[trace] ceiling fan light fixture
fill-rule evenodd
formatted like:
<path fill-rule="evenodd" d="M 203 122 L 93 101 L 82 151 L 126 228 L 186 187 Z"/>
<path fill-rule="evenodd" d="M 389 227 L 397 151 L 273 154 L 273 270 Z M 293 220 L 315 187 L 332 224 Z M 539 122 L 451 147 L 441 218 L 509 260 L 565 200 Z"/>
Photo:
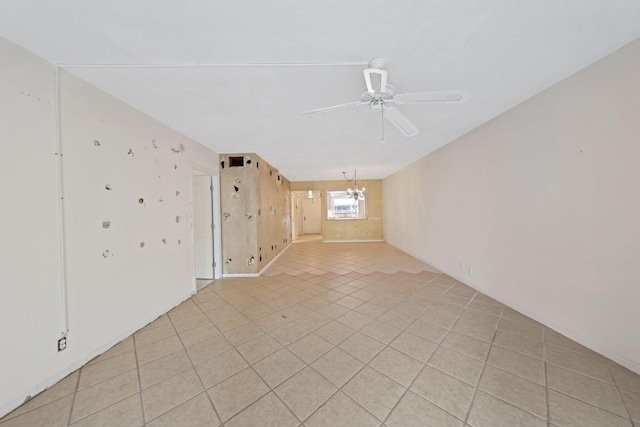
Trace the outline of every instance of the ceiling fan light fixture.
<path fill-rule="evenodd" d="M 367 88 L 368 92 L 372 94 L 374 93 L 385 92 L 387 85 L 387 71 L 377 68 L 368 68 L 363 70 L 364 75 Z"/>

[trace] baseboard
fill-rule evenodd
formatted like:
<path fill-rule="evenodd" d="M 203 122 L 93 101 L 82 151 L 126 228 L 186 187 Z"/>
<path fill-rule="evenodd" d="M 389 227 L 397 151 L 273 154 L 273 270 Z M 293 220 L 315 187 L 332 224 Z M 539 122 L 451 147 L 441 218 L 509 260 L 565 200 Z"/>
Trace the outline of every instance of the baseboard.
<path fill-rule="evenodd" d="M 164 308 L 155 312 L 145 320 L 139 323 L 135 326 L 118 335 L 107 343 L 80 357 L 80 359 L 68 365 L 51 376 L 26 390 L 19 395 L 20 397 L 11 400 L 0 407 L 0 418 L 24 404 L 28 396 L 32 399 L 42 392 L 46 390 L 70 374 L 79 369 L 95 358 L 108 350 L 131 335 L 154 321 L 161 316 L 191 297 L 194 293 L 190 292 L 183 296 L 176 302 L 170 304 Z"/>
<path fill-rule="evenodd" d="M 223 273 L 222 277 L 225 278 L 242 278 L 259 277 L 260 273 Z"/>
<path fill-rule="evenodd" d="M 291 242 L 277 255 L 266 265 L 257 273 L 223 273 L 222 278 L 253 278 L 258 277 L 273 263 L 283 254 L 284 254 L 293 242 Z"/>

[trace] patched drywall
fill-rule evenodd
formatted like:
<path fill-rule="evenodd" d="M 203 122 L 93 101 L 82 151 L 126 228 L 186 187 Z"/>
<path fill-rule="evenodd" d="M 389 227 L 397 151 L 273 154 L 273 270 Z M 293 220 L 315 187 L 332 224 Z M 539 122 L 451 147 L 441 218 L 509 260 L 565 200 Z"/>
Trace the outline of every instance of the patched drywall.
<path fill-rule="evenodd" d="M 333 191 L 344 190 L 352 184 L 343 179 L 334 181 L 300 181 L 291 183 L 291 191 L 306 191 L 320 192 L 322 207 L 322 235 L 323 241 L 370 241 L 383 240 L 384 231 L 382 185 L 382 180 L 358 180 L 358 186 L 366 188 L 366 219 L 352 220 L 327 220 L 326 210 L 327 210 L 326 191 Z"/>
<path fill-rule="evenodd" d="M 389 243 L 439 268 L 618 362 L 640 373 L 640 342 L 637 338 L 640 321 L 640 225 L 640 167 L 640 114 L 638 74 L 640 67 L 640 41 L 636 41 L 475 130 L 384 180 L 385 234 Z"/>
<path fill-rule="evenodd" d="M 4 284 L 0 300 L 7 302 L 0 311 L 5 328 L 1 339 L 14 350 L 5 353 L 0 369 L 0 416 L 74 370 L 191 295 L 195 291 L 191 212 L 191 186 L 192 164 L 217 171 L 218 155 L 65 71 L 60 71 L 58 92 L 54 66 L 0 38 L 0 89 L 3 94 L 2 115 L 12 118 L 0 130 L 1 140 L 10 141 L 2 161 L 3 198 L 14 201 L 12 209 L 3 209 L 4 239 L 8 253 L 2 257 L 1 280 Z M 57 340 L 68 326 L 67 345 L 65 351 L 57 352 Z M 58 169 L 61 173 L 62 194 L 58 195 Z"/>
<path fill-rule="evenodd" d="M 288 180 L 256 154 L 226 154 L 220 156 L 223 274 L 257 274 L 280 253 L 291 243 L 291 219 L 290 184 Z"/>

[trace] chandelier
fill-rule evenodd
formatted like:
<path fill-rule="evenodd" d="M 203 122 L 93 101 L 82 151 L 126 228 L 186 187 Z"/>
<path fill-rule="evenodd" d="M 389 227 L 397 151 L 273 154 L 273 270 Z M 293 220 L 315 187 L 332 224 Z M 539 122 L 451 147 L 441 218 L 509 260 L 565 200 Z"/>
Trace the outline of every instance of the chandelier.
<path fill-rule="evenodd" d="M 356 201 L 361 198 L 364 198 L 365 194 L 365 187 L 359 189 L 357 185 L 357 172 L 354 168 L 354 176 L 350 179 L 346 177 L 346 172 L 342 172 L 345 179 L 349 182 L 354 182 L 353 188 L 349 188 L 346 190 L 348 197 L 352 197 Z"/>

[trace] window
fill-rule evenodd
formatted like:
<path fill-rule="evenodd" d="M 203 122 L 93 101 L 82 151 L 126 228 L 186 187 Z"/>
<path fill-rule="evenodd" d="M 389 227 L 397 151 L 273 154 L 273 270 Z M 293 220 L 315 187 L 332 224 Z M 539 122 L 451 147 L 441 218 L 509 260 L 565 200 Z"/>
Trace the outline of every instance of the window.
<path fill-rule="evenodd" d="M 356 201 L 353 195 L 349 195 L 346 191 L 327 191 L 327 220 L 333 220 L 356 219 L 366 219 L 365 210 L 365 197 L 364 193 L 361 193 Z"/>

